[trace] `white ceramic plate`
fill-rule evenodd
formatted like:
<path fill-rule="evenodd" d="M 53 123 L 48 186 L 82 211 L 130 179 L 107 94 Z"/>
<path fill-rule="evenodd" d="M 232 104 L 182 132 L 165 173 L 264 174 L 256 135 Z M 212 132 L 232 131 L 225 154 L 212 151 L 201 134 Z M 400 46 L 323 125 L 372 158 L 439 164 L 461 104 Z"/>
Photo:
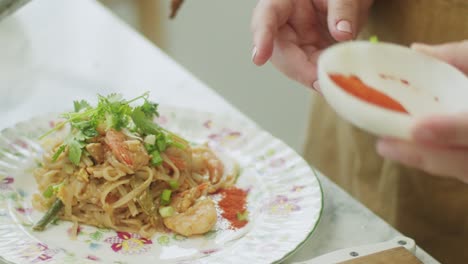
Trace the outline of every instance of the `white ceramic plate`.
<path fill-rule="evenodd" d="M 340 116 L 357 126 L 374 134 L 409 139 L 411 138 L 411 130 L 417 118 L 438 114 L 445 114 L 468 111 L 468 105 L 465 100 L 468 96 L 468 78 L 460 71 L 448 64 L 405 47 L 388 43 L 374 43 L 359 41 L 340 43 L 328 49 L 319 57 L 318 68 L 320 87 L 325 98 Z M 350 94 L 334 83 L 329 76 L 330 73 L 336 73 L 348 76 L 355 75 L 368 85 L 397 101 L 407 110 L 409 114 L 403 114 L 385 109 L 366 102 Z"/>
<path fill-rule="evenodd" d="M 202 236 L 187 238 L 169 233 L 158 233 L 148 241 L 134 234 L 123 233 L 82 225 L 77 239 L 73 240 L 67 235 L 72 223 L 62 221 L 50 226 L 43 232 L 33 232 L 31 227 L 43 214 L 34 210 L 31 205 L 31 195 L 38 191 L 32 173 L 42 149 L 36 142 L 37 137 L 53 125 L 53 116 L 39 117 L 3 131 L 0 135 L 0 260 L 9 263 L 201 263 L 271 263 L 280 262 L 293 253 L 311 235 L 319 220 L 323 205 L 322 191 L 315 173 L 301 157 L 283 143 L 255 126 L 226 116 L 222 117 L 194 111 L 168 107 L 160 110 L 162 114 L 158 121 L 163 126 L 180 134 L 191 141 L 199 143 L 208 141 L 211 147 L 237 161 L 241 167 L 241 174 L 236 185 L 241 188 L 249 190 L 248 203 L 250 223 L 245 227 L 235 231 L 228 229 L 221 219 L 213 230 Z"/>

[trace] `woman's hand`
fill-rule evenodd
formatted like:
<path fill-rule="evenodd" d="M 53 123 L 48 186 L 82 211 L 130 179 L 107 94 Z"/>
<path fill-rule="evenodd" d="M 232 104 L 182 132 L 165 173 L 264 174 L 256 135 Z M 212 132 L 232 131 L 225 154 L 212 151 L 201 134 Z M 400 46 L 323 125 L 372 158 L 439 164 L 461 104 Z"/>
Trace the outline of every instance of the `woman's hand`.
<path fill-rule="evenodd" d="M 256 65 L 263 65 L 271 58 L 272 64 L 289 77 L 309 87 L 318 87 L 314 84 L 317 79 L 317 58 L 323 49 L 338 41 L 352 40 L 359 32 L 367 17 L 369 8 L 374 0 L 260 0 L 255 8 L 252 21 L 252 26 L 254 45 L 252 59 Z"/>
<path fill-rule="evenodd" d="M 412 143 L 394 139 L 380 139 L 377 145 L 377 149 L 380 154 L 385 157 L 402 163 L 406 165 L 421 169 L 429 173 L 437 175 L 456 178 L 468 184 L 468 113 L 462 113 L 454 115 L 430 117 L 419 121 L 413 130 L 412 136 L 413 138 Z M 468 40 L 463 42 L 451 43 L 437 46 L 413 45 L 413 48 L 420 51 L 446 61 L 468 74 Z"/>

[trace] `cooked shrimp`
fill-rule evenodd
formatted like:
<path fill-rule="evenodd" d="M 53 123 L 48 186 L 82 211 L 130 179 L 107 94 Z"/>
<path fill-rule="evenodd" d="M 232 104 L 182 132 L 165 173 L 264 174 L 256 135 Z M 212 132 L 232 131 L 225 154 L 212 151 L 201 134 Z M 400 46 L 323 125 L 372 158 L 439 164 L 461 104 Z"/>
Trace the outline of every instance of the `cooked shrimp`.
<path fill-rule="evenodd" d="M 206 190 L 209 184 L 205 183 L 198 186 L 185 191 L 173 197 L 171 204 L 171 205 L 176 211 L 177 212 L 184 212 L 195 203 L 197 199 L 205 195 L 206 195 Z"/>
<path fill-rule="evenodd" d="M 147 165 L 149 162 L 150 158 L 144 146 L 141 141 L 137 140 L 129 140 L 125 142 L 130 152 L 130 156 L 132 160 L 134 170 L 137 170 L 142 167 Z"/>
<path fill-rule="evenodd" d="M 192 157 L 191 150 L 190 146 L 187 145 L 184 149 L 180 149 L 175 147 L 169 147 L 165 152 L 165 153 L 168 157 L 174 164 L 179 170 L 189 170 L 191 167 Z"/>
<path fill-rule="evenodd" d="M 123 133 L 115 131 L 116 130 L 109 130 L 106 132 L 105 141 L 106 143 L 110 148 L 118 160 L 132 167 L 133 163 L 133 162 L 131 158 L 129 149 L 128 148 L 124 143 L 126 139 L 125 135 Z"/>
<path fill-rule="evenodd" d="M 200 234 L 204 234 L 212 229 L 216 223 L 217 219 L 217 215 L 214 203 L 210 198 L 205 198 L 207 199 L 198 200 L 193 206 L 189 208 L 184 212 L 176 214 L 170 217 L 164 218 L 164 222 L 165 226 L 171 230 L 184 236 L 188 236 Z"/>
<path fill-rule="evenodd" d="M 210 182 L 214 184 L 219 182 L 223 175 L 224 171 L 224 167 L 222 163 L 216 156 L 209 148 L 193 148 L 193 172 L 197 173 L 201 175 L 209 175 Z"/>
<path fill-rule="evenodd" d="M 202 234 L 210 230 L 215 225 L 217 218 L 215 206 L 213 202 L 210 198 L 198 199 L 205 196 L 208 184 L 206 183 L 185 191 L 172 198 L 171 205 L 176 212 L 173 216 L 164 219 L 164 223 L 166 227 L 177 233 L 187 236 L 198 234 Z"/>
<path fill-rule="evenodd" d="M 136 170 L 149 163 L 149 157 L 141 142 L 135 140 L 131 140 L 127 141 L 126 136 L 121 132 L 116 131 L 111 129 L 106 132 L 105 138 L 105 142 L 109 147 L 116 158 L 121 162 Z"/>

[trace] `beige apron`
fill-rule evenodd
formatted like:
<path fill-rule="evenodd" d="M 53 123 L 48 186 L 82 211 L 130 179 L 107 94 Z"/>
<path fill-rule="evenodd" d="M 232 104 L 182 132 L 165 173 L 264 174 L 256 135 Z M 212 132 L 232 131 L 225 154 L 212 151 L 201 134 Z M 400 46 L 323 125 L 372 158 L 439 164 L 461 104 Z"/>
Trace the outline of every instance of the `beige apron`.
<path fill-rule="evenodd" d="M 376 138 L 352 126 L 338 117 L 322 98 L 315 96 L 310 122 L 305 154 L 308 161 L 404 234 L 415 239 L 418 244 L 443 263 L 468 263 L 468 185 L 456 181 L 430 176 L 420 171 L 402 166 L 380 158 L 375 151 Z M 381 40 L 405 44 L 414 42 L 439 43 L 464 39 L 468 39 L 468 0 L 376 0 L 370 16 L 369 23 L 362 36 L 377 35 Z"/>

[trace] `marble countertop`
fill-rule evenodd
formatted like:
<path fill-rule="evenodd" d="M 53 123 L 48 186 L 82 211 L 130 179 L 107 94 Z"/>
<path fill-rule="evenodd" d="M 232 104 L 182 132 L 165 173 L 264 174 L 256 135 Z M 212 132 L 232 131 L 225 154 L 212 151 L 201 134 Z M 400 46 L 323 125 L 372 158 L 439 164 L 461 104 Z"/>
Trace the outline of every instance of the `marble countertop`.
<path fill-rule="evenodd" d="M 151 90 L 153 99 L 165 104 L 179 106 L 192 105 L 200 110 L 229 113 L 247 121 L 249 113 L 243 114 L 172 60 L 138 33 L 134 31 L 94 0 L 35 0 L 30 3 L 0 23 L 0 86 L 0 130 L 41 113 L 63 111 L 77 98 L 93 98 L 97 92 L 103 94 L 116 91 L 128 96 Z M 299 251 L 284 263 L 303 261 L 339 249 L 366 244 L 386 241 L 402 235 L 355 200 L 325 177 L 320 175 L 325 197 L 323 216 L 315 232 Z M 416 255 L 425 263 L 438 263 L 421 249 L 417 248 Z M 193 105 L 192 101 L 202 101 L 206 103 Z"/>

